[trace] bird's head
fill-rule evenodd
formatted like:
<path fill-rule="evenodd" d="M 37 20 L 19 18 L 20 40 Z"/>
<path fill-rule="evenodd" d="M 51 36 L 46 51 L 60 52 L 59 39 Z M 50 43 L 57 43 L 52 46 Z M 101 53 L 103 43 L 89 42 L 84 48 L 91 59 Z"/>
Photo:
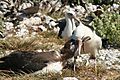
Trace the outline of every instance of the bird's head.
<path fill-rule="evenodd" d="M 72 57 L 76 55 L 77 57 L 76 52 L 78 52 L 78 51 L 80 47 L 79 46 L 83 44 L 85 42 L 90 40 L 92 38 L 88 36 L 87 37 L 83 37 L 81 40 L 81 41 L 78 39 L 74 40 L 76 39 L 71 39 L 66 42 L 64 46 L 61 50 L 61 56 L 62 54 L 65 58 L 66 59 L 72 58 Z M 81 44 L 81 42 L 82 42 L 82 43 Z"/>
<path fill-rule="evenodd" d="M 76 49 L 77 51 L 78 45 L 78 40 L 70 39 L 72 40 L 67 41 L 64 46 L 61 50 L 61 55 L 63 55 L 65 59 L 68 59 L 73 57 L 75 53 Z"/>
<path fill-rule="evenodd" d="M 79 22 L 78 18 L 76 18 L 76 14 L 75 11 L 76 13 L 75 9 L 71 8 L 70 8 L 66 10 L 65 15 L 67 17 L 71 19 L 74 19 Z"/>
<path fill-rule="evenodd" d="M 70 18 L 73 18 L 75 15 L 75 10 L 71 8 L 70 8 L 66 10 L 65 15 L 66 16 Z"/>

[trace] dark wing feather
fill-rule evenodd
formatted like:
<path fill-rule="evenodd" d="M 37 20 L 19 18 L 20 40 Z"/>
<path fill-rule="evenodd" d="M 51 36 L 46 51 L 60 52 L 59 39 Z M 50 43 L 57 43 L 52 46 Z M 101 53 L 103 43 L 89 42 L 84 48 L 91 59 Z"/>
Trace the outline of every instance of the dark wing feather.
<path fill-rule="evenodd" d="M 18 70 L 18 69 L 26 72 L 27 71 L 35 71 L 40 70 L 44 67 L 47 66 L 48 61 L 49 62 L 58 60 L 56 56 L 55 52 L 44 52 L 38 53 L 40 52 L 26 51 L 14 51 L 16 52 L 12 52 L 11 54 L 0 59 L 0 61 L 4 61 L 1 63 L 0 64 L 0 69 L 10 69 L 14 71 L 14 70 Z"/>

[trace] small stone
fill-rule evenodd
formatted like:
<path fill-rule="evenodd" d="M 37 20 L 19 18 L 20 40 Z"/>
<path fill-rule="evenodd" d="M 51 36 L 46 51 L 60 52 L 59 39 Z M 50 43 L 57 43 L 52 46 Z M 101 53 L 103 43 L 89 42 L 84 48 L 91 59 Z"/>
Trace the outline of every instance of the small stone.
<path fill-rule="evenodd" d="M 64 77 L 63 80 L 79 80 L 75 77 Z"/>

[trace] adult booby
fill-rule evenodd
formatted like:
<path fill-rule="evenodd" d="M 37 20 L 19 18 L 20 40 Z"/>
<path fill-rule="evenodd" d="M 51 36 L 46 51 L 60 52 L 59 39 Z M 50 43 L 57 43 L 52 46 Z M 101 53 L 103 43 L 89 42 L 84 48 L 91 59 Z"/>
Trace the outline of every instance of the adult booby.
<path fill-rule="evenodd" d="M 72 15 L 75 15 L 75 13 L 70 7 L 70 10 L 66 11 L 65 16 L 66 21 L 66 25 L 63 31 L 62 32 L 61 36 L 65 39 L 69 39 L 72 35 L 73 31 L 76 29 L 75 20 Z"/>
<path fill-rule="evenodd" d="M 80 21 L 75 19 L 74 17 L 76 14 L 75 15 L 75 10 L 70 8 L 71 9 L 66 10 L 65 14 L 65 18 L 59 20 L 54 23 L 57 23 L 56 28 L 58 26 L 60 29 L 58 35 L 58 37 L 66 39 L 69 39 L 71 35 L 72 35 L 74 30 L 75 30 L 75 28 L 79 26 L 80 22 Z M 93 18 L 91 15 L 91 17 L 86 17 L 86 20 L 88 21 L 82 20 L 82 22 L 81 23 L 88 27 L 93 31 L 94 31 L 94 28 L 88 24 L 91 22 L 92 22 Z M 91 18 L 92 17 L 92 20 Z"/>
<path fill-rule="evenodd" d="M 73 45 L 75 44 L 70 44 L 69 46 L 68 44 L 67 48 L 65 44 L 63 48 L 62 48 L 60 53 L 56 51 L 45 52 L 41 52 L 27 51 L 16 51 L 11 53 L 10 55 L 0 58 L 0 70 L 8 70 L 13 71 L 19 73 L 23 72 L 28 73 L 34 72 L 34 74 L 43 74 L 51 72 L 55 73 L 59 72 L 63 69 L 66 64 L 67 60 L 73 57 L 74 55 L 75 47 L 72 47 L 71 49 L 71 45 L 75 46 Z"/>
<path fill-rule="evenodd" d="M 66 12 L 65 16 L 66 20 L 66 24 L 65 28 L 62 33 L 62 35 L 63 37 L 68 39 L 68 40 L 70 39 L 79 40 L 79 45 L 78 52 L 80 56 L 80 52 L 86 53 L 90 53 L 91 58 L 95 58 L 95 54 L 97 54 L 99 49 L 101 48 L 102 44 L 101 38 L 97 35 L 93 29 L 88 26 L 85 26 L 81 21 L 77 19 L 75 13 L 74 9 L 71 9 L 67 11 Z M 87 37 L 88 35 L 91 39 L 88 41 L 84 42 L 84 46 L 82 46 L 82 38 L 83 38 Z M 75 25 L 75 21 L 76 21 L 80 24 L 76 25 Z M 81 51 L 81 47 L 85 49 Z"/>

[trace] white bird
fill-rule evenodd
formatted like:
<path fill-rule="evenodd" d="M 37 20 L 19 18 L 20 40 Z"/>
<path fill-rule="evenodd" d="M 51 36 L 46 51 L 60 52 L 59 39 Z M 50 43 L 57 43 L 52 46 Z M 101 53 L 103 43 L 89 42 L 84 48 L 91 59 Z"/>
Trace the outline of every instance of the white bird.
<path fill-rule="evenodd" d="M 88 27 L 84 25 L 80 22 L 79 26 L 77 26 L 73 33 L 71 37 L 71 39 L 79 40 L 79 49 L 78 47 L 79 51 L 79 56 L 80 54 L 80 52 L 85 53 L 90 53 L 90 58 L 95 58 L 95 56 L 98 52 L 98 51 L 102 46 L 102 42 L 101 38 L 97 35 L 96 35 L 95 31 L 93 31 Z M 82 42 L 82 38 L 83 38 L 87 37 L 88 35 L 91 39 L 85 42 L 84 41 L 84 45 Z M 81 48 L 82 46 L 82 50 Z"/>
<path fill-rule="evenodd" d="M 76 28 L 75 21 L 72 15 L 75 15 L 75 12 L 71 9 L 67 11 L 66 10 L 65 17 L 66 21 L 66 25 L 63 31 L 62 32 L 61 36 L 65 39 L 69 39 L 71 36 L 73 32 Z"/>
<path fill-rule="evenodd" d="M 68 11 L 67 11 L 65 16 L 66 18 L 66 25 L 64 31 L 63 29 L 62 36 L 63 38 L 67 38 L 69 40 L 73 40 L 77 46 L 77 48 L 74 54 L 74 72 L 75 70 L 76 65 L 75 67 L 75 65 L 77 56 L 80 56 L 80 53 L 86 53 L 90 54 L 90 59 L 95 59 L 95 55 L 98 54 L 98 50 L 101 48 L 102 44 L 101 38 L 100 37 L 96 35 L 95 31 L 90 28 L 88 27 L 90 26 L 86 26 L 80 21 L 76 18 L 74 10 L 70 10 Z M 77 27 L 75 24 L 75 20 L 79 22 L 79 24 Z M 85 38 L 85 42 L 84 40 Z"/>
<path fill-rule="evenodd" d="M 75 70 L 76 64 L 75 66 L 77 56 L 80 56 L 80 53 L 86 53 L 90 54 L 90 59 L 95 59 L 95 55 L 99 53 L 98 52 L 102 45 L 102 42 L 100 37 L 96 35 L 95 31 L 94 31 L 90 28 L 87 26 L 83 25 L 81 21 L 80 21 L 76 18 L 74 10 L 71 10 L 67 11 L 65 15 L 66 21 L 66 25 L 62 33 L 62 36 L 64 39 L 68 39 L 68 42 L 71 43 L 72 41 L 76 43 L 74 44 L 78 46 L 75 47 L 77 47 L 76 51 L 73 52 L 75 52 L 74 55 L 74 65 L 73 69 L 75 72 Z M 79 24 L 77 27 L 75 24 L 75 20 L 79 22 Z M 85 40 L 85 42 L 84 42 L 84 38 L 87 38 L 88 36 L 88 40 Z"/>
<path fill-rule="evenodd" d="M 65 16 L 66 20 L 66 25 L 64 31 L 62 33 L 62 37 L 67 38 L 69 40 L 70 39 L 79 40 L 79 49 L 78 47 L 79 54 L 80 56 L 80 52 L 86 53 L 90 53 L 91 57 L 91 58 L 95 58 L 95 54 L 97 54 L 99 49 L 101 48 L 102 44 L 101 38 L 97 35 L 96 35 L 95 31 L 91 30 L 92 29 L 88 27 L 90 26 L 86 26 L 82 24 L 82 22 L 77 19 L 75 15 L 75 11 L 72 9 L 71 9 L 67 11 L 66 12 Z M 91 39 L 88 41 L 84 42 L 84 46 L 82 43 L 82 38 L 88 37 L 88 35 Z M 79 22 L 79 24 L 77 27 L 75 24 L 75 20 Z M 81 48 L 82 46 L 82 50 L 81 52 Z"/>

